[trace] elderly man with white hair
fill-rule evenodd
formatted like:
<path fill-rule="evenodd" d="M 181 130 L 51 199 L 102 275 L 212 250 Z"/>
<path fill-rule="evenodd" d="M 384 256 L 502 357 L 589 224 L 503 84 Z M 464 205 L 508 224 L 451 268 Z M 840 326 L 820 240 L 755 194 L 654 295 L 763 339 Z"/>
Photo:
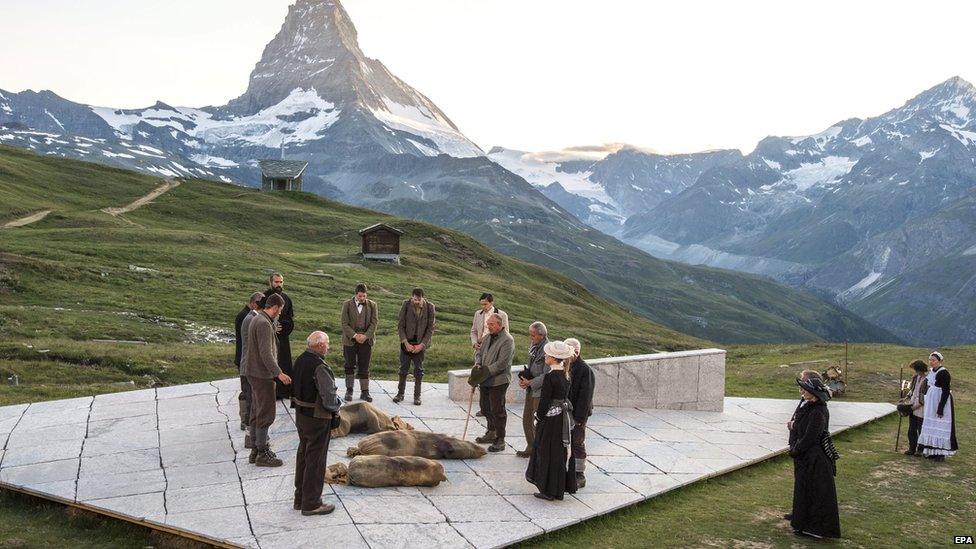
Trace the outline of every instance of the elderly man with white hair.
<path fill-rule="evenodd" d="M 581 344 L 578 339 L 570 338 L 564 342 L 574 350 L 574 355 L 570 368 L 570 386 L 567 400 L 571 403 L 574 425 L 571 431 L 571 455 L 573 462 L 578 489 L 584 488 L 586 482 L 584 474 L 586 461 L 585 436 L 586 422 L 592 414 L 595 383 L 595 377 L 593 371 L 581 357 Z"/>
<path fill-rule="evenodd" d="M 338 426 L 341 401 L 337 395 L 337 388 L 333 371 L 325 361 L 329 348 L 329 337 L 324 331 L 314 331 L 307 337 L 307 348 L 294 362 L 291 405 L 296 411 L 295 418 L 300 442 L 297 450 L 296 463 L 294 509 L 300 510 L 304 516 L 329 514 L 334 511 L 334 505 L 321 501 L 331 429 Z"/>
<path fill-rule="evenodd" d="M 495 312 L 487 316 L 486 324 L 488 335 L 482 340 L 482 344 L 478 350 L 468 383 L 480 389 L 480 407 L 487 422 L 487 431 L 484 435 L 475 439 L 477 443 L 489 443 L 489 452 L 500 452 L 505 450 L 506 446 L 505 440 L 507 423 L 507 414 L 505 404 L 505 399 L 510 380 L 510 372 L 515 350 L 514 340 L 504 327 L 503 317 Z"/>
<path fill-rule="evenodd" d="M 535 423 L 534 418 L 540 401 L 543 379 L 549 371 L 549 366 L 545 361 L 544 346 L 549 343 L 547 327 L 543 322 L 535 321 L 529 325 L 528 333 L 531 343 L 528 352 L 528 362 L 523 371 L 519 373 L 519 386 L 526 391 L 522 419 L 526 445 L 525 449 L 516 452 L 517 456 L 527 458 L 531 455 L 535 434 Z"/>

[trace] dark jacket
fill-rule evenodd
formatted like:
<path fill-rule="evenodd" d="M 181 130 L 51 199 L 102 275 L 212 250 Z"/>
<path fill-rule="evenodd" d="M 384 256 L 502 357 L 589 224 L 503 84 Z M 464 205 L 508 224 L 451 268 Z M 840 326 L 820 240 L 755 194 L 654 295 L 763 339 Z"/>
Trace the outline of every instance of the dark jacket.
<path fill-rule="evenodd" d="M 436 310 L 434 304 L 424 298 L 418 316 L 411 301 L 413 300 L 409 299 L 404 301 L 401 307 L 398 320 L 398 334 L 401 343 L 423 344 L 425 351 L 431 347 L 436 317 Z"/>
<path fill-rule="evenodd" d="M 235 321 L 235 364 L 240 372 L 241 365 L 242 345 L 242 324 L 245 318 L 251 311 L 250 307 L 246 306 L 237 314 Z"/>
<path fill-rule="evenodd" d="M 794 530 L 807 532 L 825 537 L 840 537 L 839 511 L 834 480 L 833 464 L 824 451 L 821 444 L 822 433 L 829 430 L 829 414 L 826 403 L 819 401 L 808 403 L 797 409 L 789 440 L 789 454 L 794 458 L 794 488 L 791 526 Z"/>
<path fill-rule="evenodd" d="M 353 346 L 355 343 L 353 336 L 358 333 L 366 334 L 367 340 L 365 344 L 370 346 L 374 345 L 376 327 L 378 322 L 378 311 L 376 303 L 368 298 L 365 303 L 362 317 L 360 320 L 355 298 L 347 299 L 343 304 L 341 314 L 342 344 L 344 347 Z"/>
<path fill-rule="evenodd" d="M 595 388 L 595 376 L 591 368 L 581 357 L 577 357 L 570 367 L 570 385 L 568 398 L 573 408 L 572 414 L 577 424 L 585 423 L 588 417 L 592 415 L 593 403 L 593 396 Z"/>
<path fill-rule="evenodd" d="M 941 416 L 945 414 L 945 407 L 950 396 L 951 384 L 951 377 L 948 370 L 943 367 L 936 371 L 934 386 L 941 388 L 941 397 L 937 407 L 937 414 Z"/>
<path fill-rule="evenodd" d="M 524 372 L 528 374 L 523 373 L 520 377 L 524 377 L 529 380 L 529 391 L 531 391 L 531 396 L 538 398 L 541 396 L 541 392 L 542 386 L 545 376 L 551 369 L 545 362 L 544 346 L 550 342 L 546 336 L 540 343 L 530 345 L 528 353 L 528 360 Z"/>
<path fill-rule="evenodd" d="M 294 316 L 292 300 L 285 292 L 279 292 L 284 301 L 284 305 L 277 319 L 277 325 L 281 327 L 281 332 L 276 334 L 277 338 L 277 348 L 278 364 L 280 369 L 290 376 L 292 369 L 292 362 L 290 346 L 290 335 L 294 328 Z M 264 292 L 266 298 L 275 292 L 270 288 Z"/>
<path fill-rule="evenodd" d="M 339 410 L 341 402 L 337 395 L 337 389 L 333 372 L 322 356 L 310 350 L 306 350 L 295 360 L 293 377 L 291 406 L 298 413 L 303 415 L 326 419 L 330 418 Z M 307 407 L 303 404 L 313 404 L 315 407 Z"/>

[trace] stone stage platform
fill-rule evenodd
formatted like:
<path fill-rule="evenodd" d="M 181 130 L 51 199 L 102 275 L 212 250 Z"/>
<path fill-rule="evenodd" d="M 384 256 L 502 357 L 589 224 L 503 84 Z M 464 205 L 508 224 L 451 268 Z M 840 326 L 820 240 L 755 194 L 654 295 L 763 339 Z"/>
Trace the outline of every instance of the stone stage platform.
<path fill-rule="evenodd" d="M 326 485 L 325 499 L 338 508 L 329 516 L 305 517 L 292 510 L 293 472 L 297 435 L 290 411 L 282 404 L 272 431 L 273 448 L 286 463 L 282 468 L 259 468 L 248 464 L 238 420 L 238 379 L 220 381 L 0 408 L 0 486 L 221 545 L 270 548 L 341 546 L 348 547 L 494 547 L 507 545 L 598 516 L 708 477 L 716 476 L 774 456 L 786 450 L 786 426 L 796 401 L 726 397 L 723 412 L 599 407 L 589 422 L 587 487 L 561 502 L 546 502 L 533 497 L 534 488 L 523 479 L 527 460 L 514 456 L 514 445 L 522 445 L 520 405 L 510 406 L 508 450 L 472 461 L 443 461 L 449 480 L 434 488 L 394 488 L 368 489 Z M 449 400 L 447 384 L 426 384 L 422 406 L 392 404 L 395 382 L 373 382 L 374 403 L 392 415 L 401 415 L 417 428 L 461 436 L 466 411 L 464 405 Z M 842 431 L 894 412 L 891 404 L 831 402 L 832 431 Z M 333 440 L 328 462 L 346 461 L 345 449 L 363 436 L 357 435 Z M 468 439 L 481 434 L 485 428 L 472 418 Z"/>

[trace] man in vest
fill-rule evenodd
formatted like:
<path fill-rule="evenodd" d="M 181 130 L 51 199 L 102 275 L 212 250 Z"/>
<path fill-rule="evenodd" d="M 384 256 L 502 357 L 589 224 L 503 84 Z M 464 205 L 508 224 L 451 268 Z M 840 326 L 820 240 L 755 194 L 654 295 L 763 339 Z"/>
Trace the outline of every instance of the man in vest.
<path fill-rule="evenodd" d="M 407 375 L 411 364 L 413 364 L 414 382 L 414 405 L 420 405 L 423 373 L 423 362 L 426 350 L 430 347 L 435 324 L 435 306 L 425 298 L 423 288 L 413 288 L 411 299 L 404 301 L 399 312 L 398 325 L 398 333 L 400 340 L 400 362 L 398 392 L 393 401 L 398 403 L 404 399 L 404 395 Z"/>
<path fill-rule="evenodd" d="M 339 411 L 341 402 L 337 395 L 337 389 L 333 372 L 325 361 L 329 348 L 329 337 L 325 332 L 315 331 L 307 337 L 307 349 L 294 362 L 291 407 L 296 410 L 295 418 L 299 439 L 296 462 L 294 509 L 301 510 L 303 516 L 324 515 L 334 511 L 334 505 L 321 501 L 324 484 L 324 480 L 331 429 L 339 425 Z"/>
<path fill-rule="evenodd" d="M 341 314 L 342 339 L 346 390 L 345 401 L 352 401 L 354 380 L 359 379 L 361 393 L 360 398 L 368 403 L 373 401 L 369 393 L 369 369 L 378 316 L 376 302 L 367 299 L 367 284 L 359 283 L 356 287 L 354 297 L 343 303 Z"/>

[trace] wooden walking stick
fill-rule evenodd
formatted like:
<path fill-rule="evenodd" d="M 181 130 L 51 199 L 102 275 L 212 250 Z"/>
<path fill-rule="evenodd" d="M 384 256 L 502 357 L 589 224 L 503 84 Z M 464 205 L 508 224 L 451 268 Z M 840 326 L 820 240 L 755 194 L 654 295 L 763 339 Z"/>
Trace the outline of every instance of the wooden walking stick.
<path fill-rule="evenodd" d="M 462 440 L 465 440 L 471 415 L 471 411 L 473 406 L 473 399 L 475 391 L 475 387 L 472 387 L 469 399 L 469 404 L 465 421 L 464 431 L 462 436 Z"/>

